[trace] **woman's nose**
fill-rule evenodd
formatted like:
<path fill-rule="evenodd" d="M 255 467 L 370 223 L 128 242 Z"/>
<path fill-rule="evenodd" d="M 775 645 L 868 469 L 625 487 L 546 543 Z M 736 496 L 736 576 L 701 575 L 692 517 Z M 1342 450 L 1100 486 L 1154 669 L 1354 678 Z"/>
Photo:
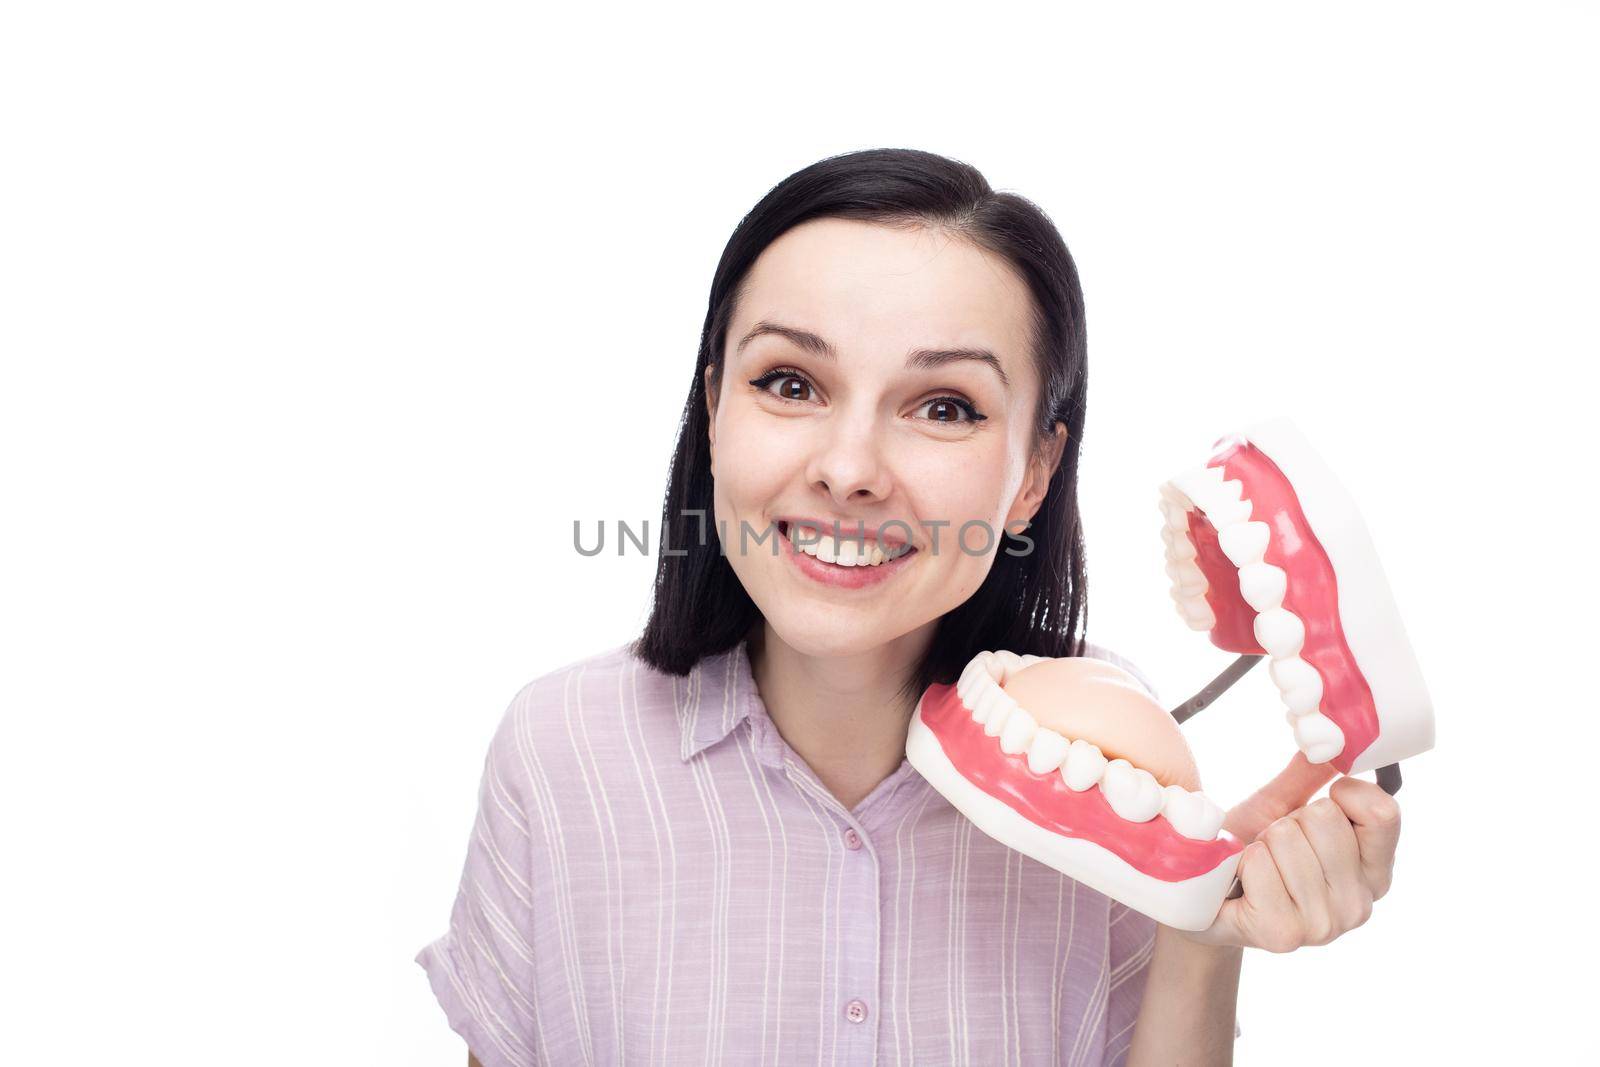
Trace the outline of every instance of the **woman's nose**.
<path fill-rule="evenodd" d="M 820 428 L 820 436 L 806 470 L 809 485 L 829 494 L 838 504 L 854 503 L 859 495 L 874 501 L 888 496 L 890 485 L 889 471 L 881 452 L 877 426 L 864 418 L 849 422 L 841 420 Z"/>

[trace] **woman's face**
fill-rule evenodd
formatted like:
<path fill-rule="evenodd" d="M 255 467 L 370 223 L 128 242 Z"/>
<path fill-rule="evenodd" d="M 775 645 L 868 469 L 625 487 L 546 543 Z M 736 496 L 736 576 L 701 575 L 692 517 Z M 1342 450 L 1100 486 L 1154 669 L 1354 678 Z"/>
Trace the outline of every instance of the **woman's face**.
<path fill-rule="evenodd" d="M 905 230 L 854 220 L 817 219 L 793 228 L 769 245 L 753 266 L 728 333 L 720 396 L 708 399 L 715 513 L 724 554 L 767 621 L 784 641 L 805 655 L 858 655 L 931 623 L 966 600 L 984 581 L 1007 529 L 1015 533 L 1037 510 L 1066 435 L 1059 422 L 1048 453 L 1034 461 L 1032 419 L 1041 389 L 1029 350 L 1031 295 L 1007 261 L 938 230 Z M 849 567 L 804 555 L 776 532 L 800 518 L 822 521 L 825 558 L 836 518 L 845 541 L 878 534 L 880 550 L 899 540 L 913 550 L 880 566 Z M 794 526 L 794 535 L 815 543 L 819 532 Z"/>

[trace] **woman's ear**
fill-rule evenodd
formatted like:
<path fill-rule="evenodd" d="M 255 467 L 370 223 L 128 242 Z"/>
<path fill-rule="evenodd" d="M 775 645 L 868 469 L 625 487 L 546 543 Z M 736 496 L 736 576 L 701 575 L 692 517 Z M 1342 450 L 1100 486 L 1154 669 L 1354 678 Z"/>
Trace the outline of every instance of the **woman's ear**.
<path fill-rule="evenodd" d="M 1058 466 L 1068 439 L 1068 433 L 1064 423 L 1057 421 L 1049 441 L 1036 448 L 1028 466 L 1027 476 L 1007 518 L 1005 527 L 1008 531 L 1015 522 L 1021 520 L 1031 521 L 1040 506 Z"/>
<path fill-rule="evenodd" d="M 709 362 L 704 371 L 704 387 L 705 399 L 708 417 L 708 444 L 714 455 L 716 410 L 716 403 L 717 399 L 713 390 L 713 367 Z"/>

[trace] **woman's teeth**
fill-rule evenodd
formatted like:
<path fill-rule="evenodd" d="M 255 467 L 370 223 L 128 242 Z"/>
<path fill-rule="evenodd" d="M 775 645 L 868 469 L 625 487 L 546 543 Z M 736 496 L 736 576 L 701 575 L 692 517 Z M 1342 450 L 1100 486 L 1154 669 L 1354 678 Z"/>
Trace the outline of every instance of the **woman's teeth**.
<path fill-rule="evenodd" d="M 801 541 L 798 528 L 791 524 L 787 526 L 787 536 L 796 549 L 830 564 L 841 566 L 877 566 L 906 554 L 910 549 L 910 545 L 891 546 L 887 551 L 876 543 L 844 538 L 836 538 L 824 532 L 818 539 L 808 528 L 805 542 Z"/>

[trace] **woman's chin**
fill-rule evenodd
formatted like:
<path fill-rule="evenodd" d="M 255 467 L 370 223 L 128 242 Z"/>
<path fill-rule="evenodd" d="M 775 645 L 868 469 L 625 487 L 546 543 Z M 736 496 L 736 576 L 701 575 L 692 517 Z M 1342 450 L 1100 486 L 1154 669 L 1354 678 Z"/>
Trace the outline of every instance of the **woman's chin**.
<path fill-rule="evenodd" d="M 767 617 L 770 628 L 786 645 L 800 655 L 821 659 L 847 659 L 875 653 L 908 631 L 904 625 L 904 614 L 898 611 L 894 613 L 897 624 L 891 628 L 876 616 L 866 617 L 860 608 L 825 612 L 811 612 L 803 623 L 788 626 L 782 618 Z"/>

